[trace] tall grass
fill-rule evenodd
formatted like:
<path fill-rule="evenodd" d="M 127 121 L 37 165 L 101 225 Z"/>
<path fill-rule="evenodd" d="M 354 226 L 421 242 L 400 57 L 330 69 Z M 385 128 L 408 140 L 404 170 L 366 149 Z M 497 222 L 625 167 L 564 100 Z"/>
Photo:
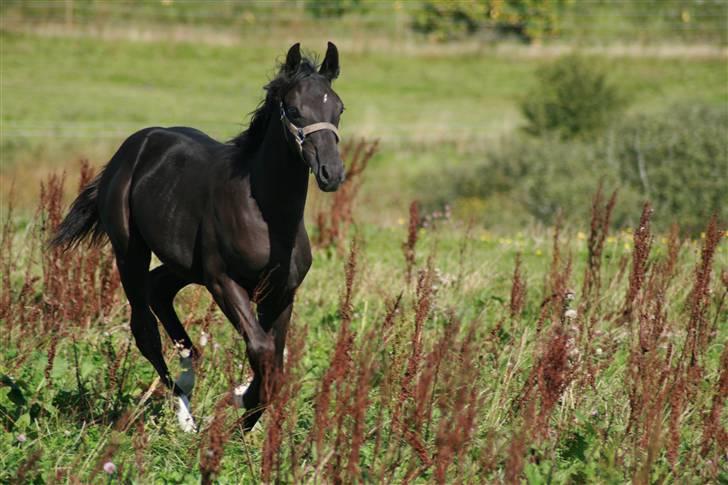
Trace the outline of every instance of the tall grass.
<path fill-rule="evenodd" d="M 590 234 L 582 241 L 558 226 L 553 230 L 549 262 L 538 260 L 534 248 L 545 235 L 538 234 L 502 250 L 483 233 L 467 251 L 459 241 L 465 232 L 451 221 L 421 228 L 417 203 L 412 204 L 406 232 L 360 228 L 353 239 L 336 242 L 345 253 L 317 251 L 313 273 L 300 292 L 285 365 L 273 384 L 278 391 L 258 427 L 245 436 L 240 411 L 231 406 L 234 386 L 247 376 L 244 352 L 202 290 L 185 290 L 177 303 L 186 325 L 199 337 L 198 385 L 192 403 L 201 431 L 191 436 L 177 431 L 172 404 L 129 339 L 127 312 L 108 248 L 65 253 L 46 250 L 45 240 L 62 215 L 64 176 L 52 176 L 44 182 L 37 216 L 23 229 L 9 210 L 2 224 L 0 263 L 3 271 L 0 317 L 3 333 L 0 402 L 2 480 L 93 481 L 105 474 L 118 481 L 186 480 L 252 482 L 369 482 L 584 481 L 713 481 L 727 478 L 720 465 L 726 446 L 724 415 L 728 356 L 725 301 L 728 290 L 723 226 L 713 217 L 701 241 L 682 240 L 676 228 L 664 239 L 651 231 L 649 203 L 632 235 L 609 234 L 609 219 L 617 200 L 598 189 L 591 205 Z M 81 170 L 81 183 L 93 176 L 86 163 Z"/>

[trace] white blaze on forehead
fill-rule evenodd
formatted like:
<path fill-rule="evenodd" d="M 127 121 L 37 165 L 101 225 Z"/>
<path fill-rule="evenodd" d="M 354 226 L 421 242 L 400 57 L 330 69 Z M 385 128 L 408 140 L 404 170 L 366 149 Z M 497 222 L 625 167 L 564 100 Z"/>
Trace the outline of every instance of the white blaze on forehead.
<path fill-rule="evenodd" d="M 328 98 L 328 95 L 326 94 L 324 94 L 323 101 L 323 103 L 326 103 Z"/>

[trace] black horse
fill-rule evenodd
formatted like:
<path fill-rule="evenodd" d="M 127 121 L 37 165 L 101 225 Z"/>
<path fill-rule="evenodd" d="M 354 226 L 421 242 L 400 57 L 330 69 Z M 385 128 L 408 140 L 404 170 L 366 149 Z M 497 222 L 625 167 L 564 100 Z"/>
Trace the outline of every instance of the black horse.
<path fill-rule="evenodd" d="M 344 179 L 344 167 L 338 151 L 338 123 L 344 107 L 331 85 L 339 73 L 338 50 L 331 42 L 319 69 L 313 60 L 302 56 L 298 42 L 290 48 L 277 76 L 265 86 L 266 97 L 252 116 L 248 129 L 227 143 L 220 143 L 193 127 L 145 128 L 127 138 L 100 174 L 81 191 L 50 243 L 56 247 L 71 248 L 85 240 L 97 245 L 108 236 L 113 248 L 123 287 L 131 307 L 131 329 L 140 352 L 152 363 L 161 378 L 180 400 L 179 419 L 184 429 L 195 430 L 187 398 L 192 388 L 190 360 L 199 355 L 172 306 L 174 297 L 186 284 L 204 284 L 220 308 L 246 341 L 247 354 L 255 376 L 246 391 L 235 389 L 247 411 L 245 426 L 249 431 L 256 422 L 275 391 L 268 378 L 282 366 L 285 342 L 295 293 L 312 264 L 311 250 L 303 219 L 310 171 L 314 173 L 320 189 L 334 192 Z M 165 362 L 155 314 L 179 350 L 188 370 L 184 379 L 172 380 Z M 151 252 L 163 263 L 149 272 Z M 250 305 L 257 293 L 257 319 Z"/>

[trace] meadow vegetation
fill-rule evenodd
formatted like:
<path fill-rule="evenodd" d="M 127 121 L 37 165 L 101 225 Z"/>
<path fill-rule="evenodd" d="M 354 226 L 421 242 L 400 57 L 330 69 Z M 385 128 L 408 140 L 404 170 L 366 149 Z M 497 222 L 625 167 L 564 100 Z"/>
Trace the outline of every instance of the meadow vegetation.
<path fill-rule="evenodd" d="M 591 202 L 591 223 L 575 234 L 561 229 L 498 238 L 474 226 L 464 227 L 446 214 L 425 216 L 416 202 L 410 206 L 409 222 L 396 229 L 357 224 L 322 199 L 314 201 L 321 221 L 339 220 L 337 232 L 323 234 L 332 224 L 318 224 L 311 233 L 317 245 L 313 270 L 299 293 L 280 392 L 255 430 L 242 434 L 241 412 L 231 406 L 231 391 L 248 373 L 243 344 L 201 288 L 186 289 L 177 301 L 178 310 L 202 352 L 192 407 L 202 430 L 194 435 L 178 430 L 173 403 L 131 341 L 127 308 L 108 248 L 64 253 L 43 246 L 62 214 L 64 177 L 52 176 L 43 183 L 37 214 L 25 224 L 9 213 L 3 222 L 0 259 L 3 274 L 0 313 L 2 334 L 0 409 L 3 481 L 95 481 L 106 475 L 110 481 L 239 482 L 362 481 L 366 482 L 543 481 L 633 482 L 726 480 L 724 401 L 727 381 L 728 254 L 723 230 L 715 217 L 707 222 L 703 238 L 690 240 L 676 227 L 665 236 L 652 232 L 650 204 L 646 203 L 634 231 L 611 233 L 609 227 L 617 196 L 598 191 Z M 346 150 L 365 168 L 373 147 L 361 143 Z M 351 177 L 342 193 L 352 207 L 361 178 Z M 167 360 L 175 365 L 173 345 L 165 340 Z M 83 164 L 79 185 L 91 177 L 91 168 Z"/>
<path fill-rule="evenodd" d="M 0 3 L 0 339 L 0 482 L 365 483 L 728 483 L 728 410 L 728 246 L 727 242 L 728 106 L 725 6 L 715 1 L 543 2 L 473 0 L 464 2 L 280 1 L 277 14 L 261 2 L 23 2 L 10 0 Z M 279 56 L 295 41 L 319 51 L 330 38 L 341 47 L 342 76 L 334 85 L 347 107 L 340 126 L 348 179 L 335 195 L 310 188 L 306 216 L 315 262 L 297 297 L 279 394 L 251 434 L 242 434 L 242 411 L 232 406 L 231 390 L 249 377 L 245 346 L 202 287 L 187 287 L 176 300 L 177 311 L 201 353 L 192 405 L 199 433 L 180 432 L 173 401 L 132 341 L 128 309 L 108 245 L 65 253 L 45 246 L 73 196 L 103 166 L 125 137 L 145 126 L 190 125 L 225 141 L 244 129 Z M 164 336 L 165 354 L 173 374 L 180 370 L 172 343 Z M 621 51 L 620 42 L 638 43 Z"/>

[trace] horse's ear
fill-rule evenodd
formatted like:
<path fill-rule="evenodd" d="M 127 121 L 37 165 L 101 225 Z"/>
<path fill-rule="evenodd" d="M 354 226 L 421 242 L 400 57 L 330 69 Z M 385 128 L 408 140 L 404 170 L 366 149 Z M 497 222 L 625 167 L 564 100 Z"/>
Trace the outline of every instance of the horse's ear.
<path fill-rule="evenodd" d="M 287 54 L 285 65 L 286 71 L 290 72 L 294 72 L 297 70 L 301 60 L 300 43 L 295 43 L 289 50 Z"/>
<path fill-rule="evenodd" d="M 327 52 L 319 70 L 319 73 L 331 80 L 333 80 L 337 78 L 340 72 L 338 49 L 332 42 L 328 42 Z"/>

